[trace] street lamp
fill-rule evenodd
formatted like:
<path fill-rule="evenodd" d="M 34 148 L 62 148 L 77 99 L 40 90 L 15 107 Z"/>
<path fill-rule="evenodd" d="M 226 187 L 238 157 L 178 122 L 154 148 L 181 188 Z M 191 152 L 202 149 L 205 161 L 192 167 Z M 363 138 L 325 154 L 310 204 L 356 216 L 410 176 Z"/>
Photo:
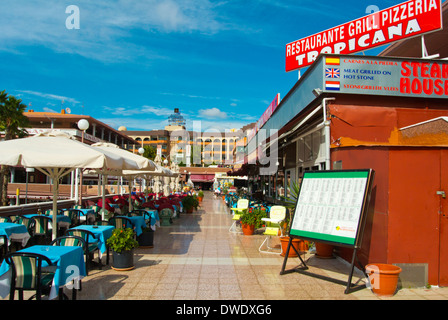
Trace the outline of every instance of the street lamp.
<path fill-rule="evenodd" d="M 82 131 L 81 140 L 82 143 L 84 143 L 84 135 L 85 131 L 89 128 L 89 122 L 85 119 L 80 119 L 77 124 L 79 129 Z M 80 186 L 79 201 L 79 205 L 82 205 L 82 194 L 83 176 L 83 172 L 81 168 L 80 173 Z"/>

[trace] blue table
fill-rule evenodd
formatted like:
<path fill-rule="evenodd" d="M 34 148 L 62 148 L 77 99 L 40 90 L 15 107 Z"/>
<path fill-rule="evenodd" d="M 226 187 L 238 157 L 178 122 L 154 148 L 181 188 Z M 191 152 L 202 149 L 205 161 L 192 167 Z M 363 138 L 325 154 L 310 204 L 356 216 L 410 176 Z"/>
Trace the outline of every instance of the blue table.
<path fill-rule="evenodd" d="M 11 240 L 21 242 L 22 246 L 25 246 L 28 241 L 31 237 L 25 225 L 15 223 L 5 222 L 4 223 L 0 223 L 0 235 L 6 235 L 6 236 L 8 240 L 8 246 L 10 245 L 11 241 Z"/>
<path fill-rule="evenodd" d="M 100 259 L 105 252 L 106 252 L 107 248 L 106 242 L 108 238 L 112 235 L 112 233 L 115 228 L 115 227 L 111 225 L 109 226 L 104 226 L 84 225 L 80 225 L 70 229 L 76 229 L 85 230 L 89 231 L 93 233 L 95 237 L 95 239 L 91 240 L 89 238 L 89 242 L 99 241 L 98 242 L 98 246 L 100 249 Z"/>
<path fill-rule="evenodd" d="M 81 280 L 86 274 L 84 258 L 84 253 L 82 247 L 74 246 L 47 246 L 37 245 L 20 250 L 19 252 L 34 253 L 43 255 L 50 259 L 56 266 L 55 274 L 49 298 L 53 299 L 57 297 L 59 292 L 59 288 L 67 284 Z M 4 261 L 0 267 L 0 296 L 4 298 L 9 294 L 11 279 L 10 265 Z M 44 262 L 43 267 L 47 264 Z"/>
<path fill-rule="evenodd" d="M 128 218 L 131 222 L 133 225 L 137 236 L 138 236 L 142 233 L 144 228 L 146 228 L 146 222 L 144 217 L 142 216 L 131 216 L 133 217 L 125 216 L 116 216 L 119 217 Z"/>
<path fill-rule="evenodd" d="M 147 213 L 150 220 L 150 226 L 155 232 L 156 226 L 160 227 L 160 219 L 157 210 L 145 209 L 145 210 Z"/>

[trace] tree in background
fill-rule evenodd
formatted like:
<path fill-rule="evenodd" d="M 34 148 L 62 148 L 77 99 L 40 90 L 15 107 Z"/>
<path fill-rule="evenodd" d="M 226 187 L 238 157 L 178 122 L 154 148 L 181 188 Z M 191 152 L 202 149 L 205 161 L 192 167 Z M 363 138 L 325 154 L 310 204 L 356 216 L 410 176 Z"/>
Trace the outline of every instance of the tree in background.
<path fill-rule="evenodd" d="M 0 132 L 4 132 L 4 140 L 8 140 L 25 137 L 27 134 L 25 127 L 29 127 L 29 120 L 24 114 L 27 106 L 23 104 L 21 99 L 18 99 L 13 96 L 9 96 L 4 90 L 0 92 Z M 9 176 L 9 166 L 2 165 L 0 172 L 0 205 L 6 206 L 8 201 L 7 196 L 7 191 Z"/>
<path fill-rule="evenodd" d="M 156 155 L 156 148 L 152 146 L 147 145 L 143 147 L 144 149 L 144 151 L 143 156 L 151 160 L 154 160 Z"/>

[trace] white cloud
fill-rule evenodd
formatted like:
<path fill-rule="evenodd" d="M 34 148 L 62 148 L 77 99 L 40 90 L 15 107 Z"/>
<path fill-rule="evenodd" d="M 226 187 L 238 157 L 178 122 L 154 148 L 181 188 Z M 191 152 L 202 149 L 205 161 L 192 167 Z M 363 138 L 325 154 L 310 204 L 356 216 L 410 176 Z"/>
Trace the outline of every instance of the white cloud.
<path fill-rule="evenodd" d="M 153 32 L 166 33 L 172 32 L 213 34 L 223 28 L 217 19 L 218 15 L 214 10 L 215 6 L 208 0 L 182 0 L 174 1 L 170 0 L 126 1 L 108 1 L 104 0 L 90 1 L 76 1 L 80 14 L 80 29 L 67 30 L 65 22 L 70 15 L 65 12 L 67 3 L 53 0 L 43 1 L 29 0 L 25 2 L 12 0 L 2 0 L 2 6 L 8 10 L 0 10 L 0 50 L 10 52 L 23 45 L 42 45 L 56 52 L 76 54 L 87 58 L 101 61 L 107 63 L 127 61 L 143 57 L 147 60 L 158 59 L 166 59 L 165 55 L 154 52 L 150 47 L 145 47 L 140 40 L 132 37 L 133 31 L 138 30 L 148 32 L 150 37 Z"/>
<path fill-rule="evenodd" d="M 203 117 L 214 118 L 222 119 L 226 119 L 227 117 L 227 113 L 219 110 L 218 108 L 213 108 L 209 109 L 203 109 L 199 110 L 199 115 Z"/>
<path fill-rule="evenodd" d="M 30 95 L 35 96 L 49 100 L 54 100 L 66 103 L 75 104 L 77 104 L 81 103 L 74 98 L 53 94 L 27 90 L 17 90 L 17 92 L 19 92 L 23 95 Z"/>

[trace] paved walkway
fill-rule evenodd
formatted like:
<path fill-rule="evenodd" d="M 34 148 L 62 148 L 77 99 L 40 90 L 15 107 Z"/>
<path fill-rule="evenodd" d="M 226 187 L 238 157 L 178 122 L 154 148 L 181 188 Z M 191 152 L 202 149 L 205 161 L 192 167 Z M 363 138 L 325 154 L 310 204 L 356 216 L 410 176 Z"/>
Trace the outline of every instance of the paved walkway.
<path fill-rule="evenodd" d="M 260 235 L 246 236 L 228 232 L 232 221 L 228 209 L 221 199 L 214 199 L 211 193 L 206 193 L 201 209 L 192 214 L 182 214 L 172 225 L 158 228 L 155 234 L 155 247 L 150 249 L 136 249 L 135 254 L 135 270 L 120 273 L 107 266 L 100 270 L 92 270 L 83 281 L 83 288 L 77 298 L 81 300 L 92 299 L 100 300 L 109 299 L 206 300 L 323 300 L 376 300 L 380 299 L 368 289 L 364 288 L 344 295 L 345 285 L 298 273 L 279 275 L 284 258 L 277 255 L 260 253 L 258 249 L 265 236 Z M 338 259 L 320 259 L 306 253 L 305 258 L 312 274 L 320 275 L 346 282 L 348 278 L 349 264 Z M 418 289 L 400 289 L 394 297 L 383 299 L 448 300 L 448 288 Z M 357 284 L 365 284 L 362 272 L 355 272 L 352 283 Z M 289 258 L 286 270 L 293 268 L 300 264 L 299 258 Z"/>

